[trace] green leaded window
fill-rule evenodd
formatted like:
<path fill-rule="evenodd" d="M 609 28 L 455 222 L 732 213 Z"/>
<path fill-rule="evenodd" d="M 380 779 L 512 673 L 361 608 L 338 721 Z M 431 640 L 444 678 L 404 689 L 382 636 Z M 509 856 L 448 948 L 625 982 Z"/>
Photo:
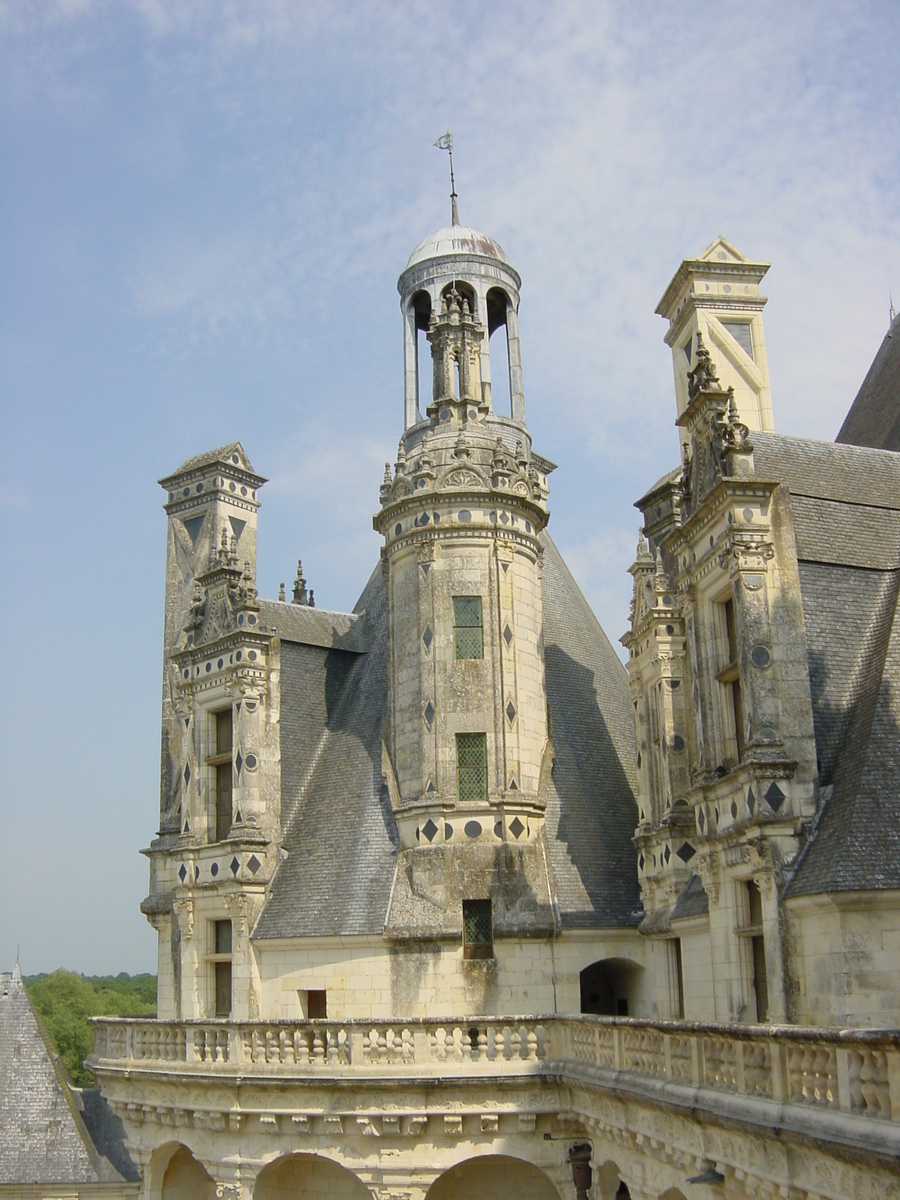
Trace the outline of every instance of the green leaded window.
<path fill-rule="evenodd" d="M 453 598 L 454 622 L 454 659 L 480 659 L 484 657 L 483 642 L 482 599 L 477 596 L 459 596 Z"/>
<path fill-rule="evenodd" d="M 460 802 L 486 802 L 488 793 L 486 735 L 482 733 L 476 734 L 456 734 L 458 798 Z"/>
<path fill-rule="evenodd" d="M 468 958 L 492 957 L 492 904 L 490 898 L 481 900 L 463 900 L 464 956 Z"/>

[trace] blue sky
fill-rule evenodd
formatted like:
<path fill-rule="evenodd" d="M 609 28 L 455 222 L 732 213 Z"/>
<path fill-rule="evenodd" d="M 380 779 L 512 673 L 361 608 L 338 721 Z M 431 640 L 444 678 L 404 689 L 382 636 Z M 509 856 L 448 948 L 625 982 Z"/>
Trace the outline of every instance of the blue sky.
<path fill-rule="evenodd" d="M 750 257 L 771 261 L 765 323 L 777 429 L 832 440 L 887 328 L 889 292 L 900 302 L 900 9 L 895 2 L 710 4 L 300 2 L 203 0 L 0 0 L 0 368 L 5 676 L 2 701 L 0 970 L 20 952 L 25 972 L 66 966 L 91 972 L 154 969 L 156 937 L 137 910 L 148 880 L 139 852 L 156 830 L 165 522 L 157 479 L 192 454 L 239 437 L 266 485 L 260 517 L 259 586 L 265 596 L 290 580 L 299 554 L 321 607 L 350 608 L 379 554 L 371 522 L 385 459 L 393 459 L 402 419 L 401 327 L 395 282 L 414 244 L 448 219 L 446 159 L 431 143 L 452 128 L 462 220 L 495 236 L 523 277 L 520 320 L 527 414 L 536 449 L 560 464 L 551 481 L 551 530 L 614 643 L 626 627 L 637 496 L 677 460 L 671 363 L 655 306 L 681 258 L 700 252 L 720 231 Z"/>

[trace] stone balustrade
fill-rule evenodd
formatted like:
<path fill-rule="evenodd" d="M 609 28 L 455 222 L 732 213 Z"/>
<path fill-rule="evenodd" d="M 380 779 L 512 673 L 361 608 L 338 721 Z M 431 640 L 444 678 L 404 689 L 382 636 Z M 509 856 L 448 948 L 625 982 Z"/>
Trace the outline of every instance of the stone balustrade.
<path fill-rule="evenodd" d="M 679 1022 L 631 1021 L 583 1018 L 560 1018 L 548 1025 L 562 1044 L 557 1051 L 563 1061 L 620 1075 L 648 1076 L 696 1088 L 709 1089 L 886 1120 L 900 1120 L 900 1034 L 895 1032 L 835 1031 L 793 1027 L 699 1025 Z"/>
<path fill-rule="evenodd" d="M 129 1018 L 96 1018 L 94 1050 L 88 1064 L 103 1074 L 120 1069 L 304 1076 L 389 1074 L 398 1078 L 423 1074 L 460 1075 L 525 1074 L 593 1076 L 597 1082 L 647 1079 L 891 1121 L 900 1119 L 900 1033 L 734 1025 L 711 1025 L 590 1017 L 501 1018 L 475 1016 L 468 1022 L 449 1020 L 280 1022 L 172 1021 Z"/>

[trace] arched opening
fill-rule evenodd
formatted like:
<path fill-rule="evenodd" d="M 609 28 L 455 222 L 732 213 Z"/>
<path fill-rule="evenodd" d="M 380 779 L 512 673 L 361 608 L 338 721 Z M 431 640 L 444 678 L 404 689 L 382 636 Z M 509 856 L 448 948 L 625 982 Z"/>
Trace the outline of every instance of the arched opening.
<path fill-rule="evenodd" d="M 425 334 L 428 328 L 432 307 L 430 295 L 425 291 L 420 291 L 415 294 L 410 302 L 411 317 L 415 333 L 416 379 L 416 391 L 419 413 L 424 414 L 428 406 L 432 402 L 433 382 L 430 347 Z"/>
<path fill-rule="evenodd" d="M 580 974 L 581 1012 L 585 1014 L 626 1017 L 638 1015 L 638 1002 L 643 973 L 643 967 L 624 959 L 609 958 L 598 961 L 583 969 Z"/>
<path fill-rule="evenodd" d="M 371 1193 L 353 1173 L 332 1160 L 309 1154 L 294 1154 L 276 1160 L 265 1167 L 258 1176 L 254 1190 L 254 1200 L 371 1200 Z"/>
<path fill-rule="evenodd" d="M 667 1190 L 660 1196 L 660 1200 L 686 1200 L 684 1193 L 679 1189 L 674 1187 Z"/>
<path fill-rule="evenodd" d="M 509 345 L 507 315 L 511 301 L 503 289 L 493 288 L 487 292 L 487 308 L 491 380 L 492 406 L 495 412 L 512 415 L 512 402 L 511 398 Z"/>
<path fill-rule="evenodd" d="M 598 1200 L 630 1200 L 630 1193 L 628 1187 L 622 1179 L 618 1165 L 612 1161 L 605 1161 L 595 1172 L 595 1178 L 597 1185 L 597 1192 Z"/>
<path fill-rule="evenodd" d="M 186 1147 L 179 1145 L 169 1159 L 162 1176 L 160 1191 L 160 1200 L 216 1200 L 216 1187 L 212 1178 Z"/>
<path fill-rule="evenodd" d="M 465 1161 L 449 1169 L 434 1182 L 426 1194 L 426 1200 L 560 1200 L 558 1191 L 541 1169 L 530 1163 L 509 1156 L 487 1155 Z"/>
<path fill-rule="evenodd" d="M 441 293 L 442 297 L 446 296 L 451 290 L 455 290 L 460 297 L 467 303 L 472 314 L 477 316 L 478 311 L 476 294 L 474 288 L 469 284 L 461 280 L 455 280 L 443 288 Z"/>

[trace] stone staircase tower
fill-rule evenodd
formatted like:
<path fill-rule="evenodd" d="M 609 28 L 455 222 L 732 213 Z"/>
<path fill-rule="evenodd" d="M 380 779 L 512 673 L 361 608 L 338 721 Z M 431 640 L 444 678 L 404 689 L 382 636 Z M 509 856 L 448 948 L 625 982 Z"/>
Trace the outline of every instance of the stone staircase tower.
<path fill-rule="evenodd" d="M 382 534 L 389 617 L 389 726 L 385 742 L 385 768 L 402 845 L 386 932 L 397 937 L 459 937 L 466 903 L 480 901 L 496 936 L 553 929 L 551 890 L 541 842 L 551 757 L 543 663 L 540 534 L 547 522 L 547 476 L 554 466 L 534 453 L 525 421 L 516 319 L 519 278 L 495 241 L 455 225 L 427 239 L 414 252 L 398 284 L 407 337 L 405 426 L 393 472 L 387 464 L 374 526 Z M 504 323 L 507 331 L 511 406 L 509 417 L 492 408 L 490 332 Z M 431 396 L 423 418 L 418 403 L 415 331 L 426 335 L 433 363 Z"/>

